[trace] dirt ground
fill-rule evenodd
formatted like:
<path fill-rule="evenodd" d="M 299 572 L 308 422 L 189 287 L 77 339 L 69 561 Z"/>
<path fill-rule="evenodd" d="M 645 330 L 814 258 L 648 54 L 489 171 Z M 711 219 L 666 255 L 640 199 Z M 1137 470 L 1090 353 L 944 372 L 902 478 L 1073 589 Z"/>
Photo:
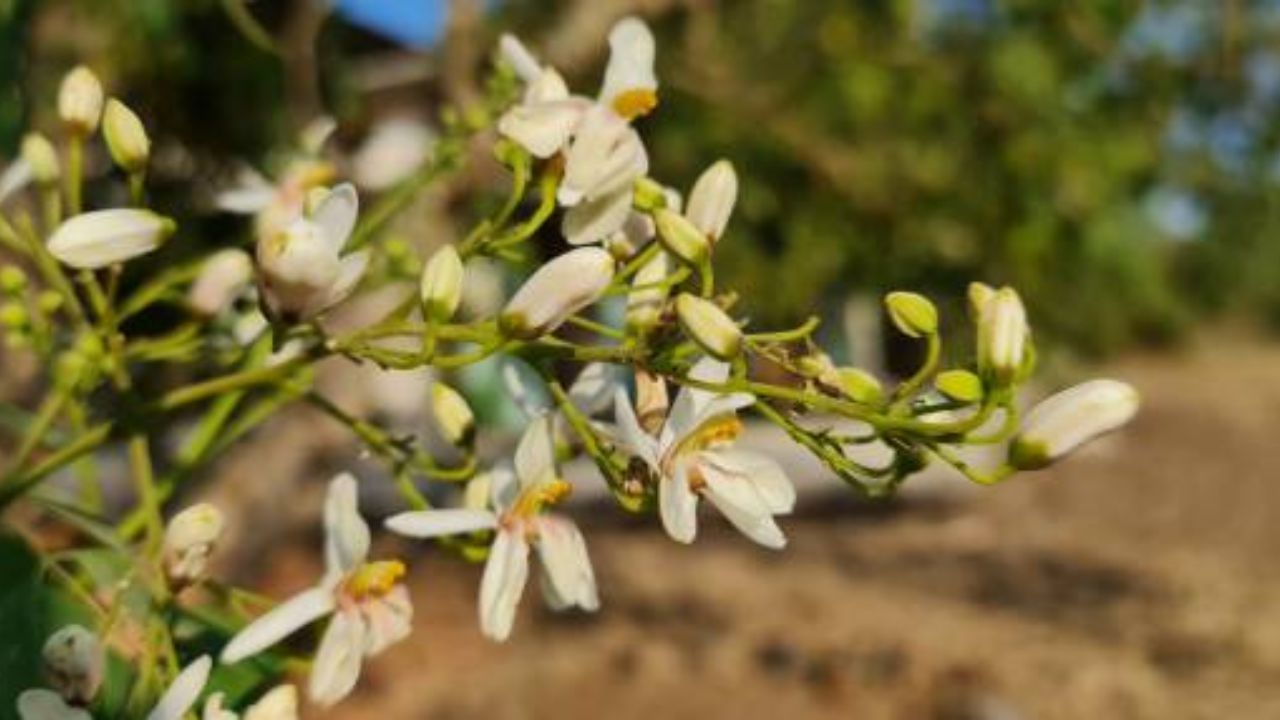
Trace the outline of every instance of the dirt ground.
<path fill-rule="evenodd" d="M 991 720 L 1082 718 L 1280 718 L 1280 524 L 1274 521 L 1280 446 L 1280 346 L 1205 341 L 1174 356 L 1133 357 L 1106 370 L 1136 384 L 1145 396 L 1144 412 L 1130 430 L 1047 472 L 1019 477 L 997 488 L 950 498 L 905 500 L 869 509 L 840 493 L 808 498 L 785 526 L 792 543 L 782 554 L 758 549 L 709 516 L 700 539 L 691 549 L 668 541 L 655 526 L 603 508 L 584 524 L 601 586 L 603 608 L 597 615 L 555 615 L 543 609 L 536 592 L 527 593 L 513 639 L 505 645 L 488 644 L 477 632 L 474 605 L 480 570 L 427 546 L 387 541 L 379 550 L 413 559 L 416 635 L 371 663 L 357 695 L 323 717 L 350 720 L 400 718 L 919 718 Z M 280 559 L 274 591 L 301 587 L 313 574 L 310 548 Z"/>

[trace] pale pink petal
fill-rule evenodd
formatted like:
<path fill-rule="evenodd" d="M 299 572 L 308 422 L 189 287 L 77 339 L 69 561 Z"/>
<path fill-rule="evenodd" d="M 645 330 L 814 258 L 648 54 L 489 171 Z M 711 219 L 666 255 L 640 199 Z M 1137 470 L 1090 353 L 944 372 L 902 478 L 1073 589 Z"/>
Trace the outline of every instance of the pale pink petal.
<path fill-rule="evenodd" d="M 358 614 L 349 611 L 335 613 L 317 651 L 310 679 L 308 693 L 313 702 L 323 706 L 329 706 L 346 697 L 354 687 L 359 677 L 366 645 L 365 626 Z"/>
<path fill-rule="evenodd" d="M 538 533 L 537 550 L 544 569 L 544 592 L 550 605 L 556 609 L 577 606 L 589 611 L 594 611 L 600 608 L 595 578 L 583 536 L 575 524 L 566 519 L 546 515 L 538 520 Z"/>
<path fill-rule="evenodd" d="M 365 655 L 371 657 L 381 652 L 388 647 L 408 637 L 412 629 L 413 610 L 407 588 L 402 585 L 397 585 L 381 598 L 361 604 L 361 612 L 366 625 L 366 640 Z"/>
<path fill-rule="evenodd" d="M 723 475 L 705 466 L 702 473 L 706 484 L 703 493 L 739 531 L 758 544 L 773 549 L 782 549 L 786 544 L 786 539 L 763 500 L 751 484 L 741 479 Z"/>
<path fill-rule="evenodd" d="M 665 530 L 672 539 L 685 544 L 694 542 L 697 531 L 697 496 L 690 488 L 685 468 L 678 463 L 672 476 L 661 478 L 658 488 L 660 516 Z"/>
<path fill-rule="evenodd" d="M 746 450 L 726 449 L 704 452 L 700 455 L 704 469 L 710 467 L 726 476 L 735 476 L 750 484 L 755 490 L 771 513 L 775 515 L 791 513 L 797 500 L 795 488 L 781 466 L 768 456 Z"/>
<path fill-rule="evenodd" d="M 349 183 L 343 183 L 330 191 L 311 215 L 311 220 L 320 228 L 321 236 L 332 253 L 339 253 L 345 245 L 355 225 L 358 214 L 358 197 L 354 186 Z"/>

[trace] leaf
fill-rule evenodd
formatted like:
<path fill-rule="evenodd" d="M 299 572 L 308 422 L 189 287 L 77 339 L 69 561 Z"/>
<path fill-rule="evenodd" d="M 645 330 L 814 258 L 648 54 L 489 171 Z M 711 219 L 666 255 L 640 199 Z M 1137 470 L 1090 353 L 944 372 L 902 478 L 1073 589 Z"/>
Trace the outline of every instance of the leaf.
<path fill-rule="evenodd" d="M 27 689 L 41 684 L 38 660 L 44 643 L 47 621 L 51 608 L 50 592 L 41 584 L 39 560 L 27 544 L 13 535 L 0 534 L 0 715 L 4 715 L 15 706 L 17 695 Z"/>

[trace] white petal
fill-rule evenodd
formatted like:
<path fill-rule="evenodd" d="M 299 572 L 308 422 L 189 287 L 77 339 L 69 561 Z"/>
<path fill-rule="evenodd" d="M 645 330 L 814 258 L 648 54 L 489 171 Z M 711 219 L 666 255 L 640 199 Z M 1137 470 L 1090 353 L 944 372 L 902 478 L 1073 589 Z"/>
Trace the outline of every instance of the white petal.
<path fill-rule="evenodd" d="M 730 413 L 754 403 L 754 397 L 745 393 L 723 394 L 686 386 L 678 392 L 667 422 L 662 431 L 660 446 L 666 448 L 695 431 L 709 419 L 723 414 Z M 687 373 L 690 378 L 704 382 L 724 383 L 728 376 L 728 364 L 709 358 L 704 358 Z"/>
<path fill-rule="evenodd" d="M 644 146 L 635 130 L 624 120 L 607 108 L 593 105 L 584 115 L 566 152 L 565 172 L 558 195 L 561 205 L 568 206 L 626 189 L 648 170 L 648 161 Z"/>
<path fill-rule="evenodd" d="M 795 488 L 781 466 L 771 458 L 751 451 L 729 449 L 703 452 L 700 456 L 704 470 L 717 471 L 723 475 L 739 477 L 751 484 L 770 512 L 775 515 L 791 513 L 797 500 Z"/>
<path fill-rule="evenodd" d="M 719 239 L 723 234 L 736 201 L 738 192 L 738 180 L 732 165 L 726 159 L 715 163 L 700 176 L 690 194 L 686 217 L 700 230 L 714 241 Z"/>
<path fill-rule="evenodd" d="M 514 621 L 514 616 L 528 576 L 528 546 L 523 536 L 523 528 L 499 531 L 491 548 L 482 579 L 479 600 L 479 616 L 482 633 L 493 641 L 504 641 L 509 637 Z"/>
<path fill-rule="evenodd" d="M 515 466 L 517 478 L 522 489 L 529 488 L 554 479 L 556 472 L 554 458 L 554 440 L 550 417 L 544 414 L 532 420 L 522 436 L 515 453 Z"/>
<path fill-rule="evenodd" d="M 61 262 L 78 269 L 97 269 L 128 260 L 155 250 L 172 235 L 176 227 L 173 221 L 148 210 L 132 208 L 117 208 L 88 212 L 72 217 L 61 224 L 49 239 L 47 245 L 49 252 Z"/>
<path fill-rule="evenodd" d="M 472 532 L 496 527 L 497 519 L 493 513 L 482 510 L 452 509 L 443 509 L 400 513 L 387 519 L 385 524 L 388 529 L 399 534 L 421 538 L 437 537 Z"/>
<path fill-rule="evenodd" d="M 588 416 L 597 414 L 607 408 L 613 398 L 613 392 L 616 386 L 614 369 L 610 364 L 596 362 L 585 365 L 567 391 L 568 396 L 575 407 Z"/>
<path fill-rule="evenodd" d="M 535 81 L 542 71 L 542 67 L 535 57 L 518 38 L 513 35 L 504 33 L 500 38 L 499 50 L 503 58 L 511 64 L 518 77 L 528 84 Z"/>
<path fill-rule="evenodd" d="M 302 627 L 333 611 L 335 604 L 332 590 L 324 587 L 317 587 L 305 591 L 276 606 L 241 630 L 225 647 L 220 658 L 223 663 L 234 663 L 255 654 L 276 643 Z"/>
<path fill-rule="evenodd" d="M 697 496 L 690 487 L 685 469 L 682 464 L 677 464 L 673 476 L 661 478 L 658 489 L 660 514 L 665 531 L 674 540 L 686 544 L 694 542 L 697 531 Z"/>
<path fill-rule="evenodd" d="M 709 468 L 703 468 L 703 477 L 706 482 L 704 494 L 725 516 L 733 525 L 754 542 L 772 549 L 780 549 L 785 546 L 786 540 L 764 501 L 751 484 L 743 479 L 723 475 Z"/>
<path fill-rule="evenodd" d="M 337 129 L 338 125 L 336 120 L 330 115 L 321 115 L 309 121 L 303 128 L 300 134 L 300 145 L 303 151 L 310 155 L 318 155 Z"/>
<path fill-rule="evenodd" d="M 545 159 L 561 151 L 580 122 L 584 111 L 584 104 L 575 98 L 556 101 L 514 106 L 501 116 L 498 123 L 498 131 L 523 147 L 533 156 Z"/>
<path fill-rule="evenodd" d="M 331 481 L 324 508 L 324 524 L 326 536 L 325 556 L 327 573 L 331 575 L 348 572 L 364 562 L 368 554 L 370 542 L 369 528 L 358 512 L 357 483 L 352 475 L 344 473 L 337 476 Z"/>
<path fill-rule="evenodd" d="M 531 418 L 541 414 L 547 409 L 547 401 L 546 394 L 532 384 L 529 379 L 535 375 L 524 363 L 508 360 L 502 364 L 502 378 L 506 389 L 511 398 L 525 415 Z"/>
<path fill-rule="evenodd" d="M 310 219 L 321 229 L 322 236 L 333 253 L 340 252 L 345 245 L 355 225 L 358 214 L 358 197 L 354 186 L 349 183 L 343 183 L 330 191 L 311 215 Z"/>
<path fill-rule="evenodd" d="M 290 684 L 277 686 L 263 696 L 252 706 L 244 714 L 243 720 L 298 720 L 298 695 L 296 687 Z"/>
<path fill-rule="evenodd" d="M 212 665 L 211 657 L 205 655 L 192 662 L 182 670 L 147 717 L 147 720 L 180 720 L 194 705 L 208 680 Z"/>
<path fill-rule="evenodd" d="M 357 614 L 349 612 L 338 612 L 334 616 L 324 635 L 317 652 L 309 683 L 308 693 L 312 701 L 323 706 L 332 705 L 350 693 L 359 678 L 366 640 L 364 624 Z"/>
<path fill-rule="evenodd" d="M 362 617 L 366 625 L 365 655 L 371 657 L 381 652 L 391 645 L 408 637 L 412 629 L 413 610 L 407 588 L 399 583 L 381 598 L 361 604 Z"/>
<path fill-rule="evenodd" d="M 636 17 L 626 17 L 616 23 L 609 35 L 610 55 L 600 96 L 600 101 L 610 105 L 620 95 L 629 91 L 640 90 L 654 91 L 657 87 L 654 66 L 656 51 L 654 37 L 645 23 Z"/>
<path fill-rule="evenodd" d="M 17 698 L 17 709 L 20 720 L 92 720 L 90 714 L 85 710 L 68 705 L 62 697 L 54 691 L 43 688 L 24 690 Z"/>
<path fill-rule="evenodd" d="M 276 198 L 277 188 L 253 168 L 245 166 L 239 169 L 236 186 L 220 192 L 215 196 L 215 205 L 221 210 L 233 213 L 247 215 L 255 214 L 267 208 Z"/>
<path fill-rule="evenodd" d="M 659 470 L 658 448 L 655 440 L 642 429 L 626 390 L 619 387 L 615 393 L 615 420 L 618 431 L 618 440 L 629 452 L 642 460 L 655 471 Z"/>
<path fill-rule="evenodd" d="M 546 516 L 539 519 L 537 548 L 545 573 L 547 598 L 552 607 L 558 609 L 575 605 L 589 611 L 594 611 L 600 608 L 595 578 L 583 536 L 575 524 L 567 519 Z"/>
<path fill-rule="evenodd" d="M 528 105 L 566 100 L 570 98 L 570 94 L 567 84 L 559 72 L 552 68 L 546 67 L 540 73 L 527 87 L 522 101 Z M 580 98 L 581 107 L 585 108 L 585 100 Z"/>
<path fill-rule="evenodd" d="M 4 202 L 9 197 L 29 185 L 32 179 L 32 169 L 31 164 L 19 158 L 9 165 L 0 176 L 0 203 Z"/>
<path fill-rule="evenodd" d="M 304 311 L 304 315 L 311 314 L 316 314 L 334 306 L 346 299 L 355 289 L 366 272 L 371 256 L 370 251 L 357 251 L 342 258 L 339 264 L 337 277 L 329 287 L 326 293 L 322 296 L 318 307 L 307 309 L 313 312 Z"/>
<path fill-rule="evenodd" d="M 600 242 L 623 229 L 631 212 L 633 192 L 629 185 L 618 191 L 572 207 L 563 215 L 561 231 L 569 245 L 582 245 Z"/>

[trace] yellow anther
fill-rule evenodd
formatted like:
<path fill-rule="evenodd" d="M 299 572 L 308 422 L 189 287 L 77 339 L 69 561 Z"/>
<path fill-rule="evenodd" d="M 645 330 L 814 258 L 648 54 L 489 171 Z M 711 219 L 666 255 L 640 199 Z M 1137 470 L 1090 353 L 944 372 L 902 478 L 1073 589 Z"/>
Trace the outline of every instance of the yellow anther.
<path fill-rule="evenodd" d="M 614 111 L 623 118 L 629 120 L 648 114 L 658 105 L 657 95 L 653 90 L 644 88 L 637 88 L 622 92 L 614 97 L 611 104 Z"/>
<path fill-rule="evenodd" d="M 742 433 L 743 425 L 735 414 L 726 414 L 712 418 L 704 423 L 696 430 L 685 437 L 675 449 L 674 456 L 700 451 L 730 442 L 735 439 Z"/>
<path fill-rule="evenodd" d="M 351 573 L 344 583 L 344 593 L 356 600 L 386 596 L 406 573 L 405 565 L 397 560 L 367 562 Z"/>

